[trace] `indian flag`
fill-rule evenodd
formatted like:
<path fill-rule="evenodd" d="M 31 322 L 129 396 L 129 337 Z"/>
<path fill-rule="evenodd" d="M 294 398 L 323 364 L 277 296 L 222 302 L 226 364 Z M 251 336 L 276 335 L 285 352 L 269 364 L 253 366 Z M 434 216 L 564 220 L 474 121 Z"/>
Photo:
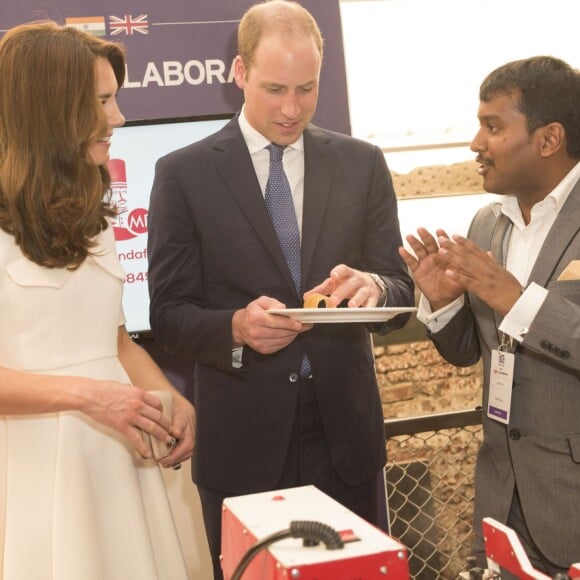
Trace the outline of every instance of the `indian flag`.
<path fill-rule="evenodd" d="M 74 27 L 94 35 L 97 36 L 106 36 L 105 20 L 105 16 L 96 16 L 94 17 L 71 17 L 65 19 L 65 25 L 67 26 Z"/>

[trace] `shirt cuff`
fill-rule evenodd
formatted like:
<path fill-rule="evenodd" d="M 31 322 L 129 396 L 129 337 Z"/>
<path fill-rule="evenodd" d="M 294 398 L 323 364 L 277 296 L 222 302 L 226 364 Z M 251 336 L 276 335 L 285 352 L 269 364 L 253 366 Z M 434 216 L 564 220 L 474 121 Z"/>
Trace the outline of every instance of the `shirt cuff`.
<path fill-rule="evenodd" d="M 417 314 L 417 319 L 424 324 L 431 333 L 436 333 L 443 329 L 462 307 L 464 303 L 464 296 L 462 295 L 448 305 L 434 312 L 432 311 L 430 302 L 421 294 Z"/>
<path fill-rule="evenodd" d="M 388 300 L 388 288 L 386 283 L 379 274 L 369 272 L 369 274 L 380 291 L 381 292 L 377 300 L 376 307 L 386 307 Z"/>
<path fill-rule="evenodd" d="M 519 342 L 522 342 L 536 316 L 544 302 L 548 294 L 548 290 L 535 283 L 531 283 L 504 318 L 498 329 Z"/>
<path fill-rule="evenodd" d="M 232 349 L 232 367 L 237 369 L 242 368 L 243 364 L 242 360 L 243 350 L 243 346 L 241 346 Z"/>

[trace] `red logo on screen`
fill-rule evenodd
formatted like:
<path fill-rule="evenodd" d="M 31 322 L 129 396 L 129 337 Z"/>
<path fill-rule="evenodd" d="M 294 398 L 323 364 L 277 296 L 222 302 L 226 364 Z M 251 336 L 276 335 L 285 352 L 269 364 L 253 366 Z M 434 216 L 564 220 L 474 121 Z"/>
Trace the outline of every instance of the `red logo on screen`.
<path fill-rule="evenodd" d="M 144 208 L 139 208 L 129 209 L 127 191 L 128 193 L 127 183 L 125 161 L 121 159 L 110 159 L 107 164 L 111 178 L 111 189 L 112 195 L 111 200 L 117 211 L 117 215 L 113 222 L 115 237 L 116 241 L 123 241 L 135 238 L 139 235 L 147 233 L 147 221 L 148 211 Z"/>
<path fill-rule="evenodd" d="M 137 235 L 147 233 L 147 221 L 148 211 L 144 208 L 136 208 L 130 212 L 127 219 L 128 229 L 133 232 Z"/>

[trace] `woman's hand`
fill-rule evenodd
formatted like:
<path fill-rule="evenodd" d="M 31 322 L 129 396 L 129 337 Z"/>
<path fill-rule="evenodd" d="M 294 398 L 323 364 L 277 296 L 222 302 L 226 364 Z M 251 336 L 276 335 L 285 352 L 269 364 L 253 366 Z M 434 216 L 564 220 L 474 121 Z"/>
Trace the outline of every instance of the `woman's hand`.
<path fill-rule="evenodd" d="M 181 395 L 174 394 L 174 413 L 170 433 L 177 441 L 177 443 L 169 455 L 163 458 L 160 463 L 164 467 L 171 467 L 178 468 L 180 463 L 191 458 L 194 449 L 196 417 L 195 410 L 192 404 Z"/>
<path fill-rule="evenodd" d="M 172 440 L 171 424 L 168 418 L 163 415 L 161 401 L 153 395 L 139 388 L 135 388 L 128 384 L 115 381 L 99 381 L 86 379 L 86 383 L 79 390 L 78 394 L 82 401 L 79 410 L 100 423 L 114 429 L 125 436 L 143 457 L 148 458 L 152 457 L 151 452 L 140 431 L 146 432 L 169 444 Z"/>

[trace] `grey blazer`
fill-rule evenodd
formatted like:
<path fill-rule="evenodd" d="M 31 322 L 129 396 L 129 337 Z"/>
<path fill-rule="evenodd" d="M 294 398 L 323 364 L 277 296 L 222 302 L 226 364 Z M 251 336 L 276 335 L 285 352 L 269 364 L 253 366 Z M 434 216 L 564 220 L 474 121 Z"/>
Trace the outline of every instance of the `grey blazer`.
<path fill-rule="evenodd" d="M 442 331 L 430 336 L 444 358 L 455 365 L 464 366 L 473 364 L 482 356 L 484 369 L 483 416 L 484 440 L 477 458 L 475 512 L 476 549 L 484 551 L 480 520 L 488 515 L 505 524 L 516 484 L 525 518 L 532 537 L 544 556 L 562 568 L 580 560 L 580 280 L 558 281 L 558 277 L 571 261 L 580 259 L 580 182 L 575 185 L 549 233 L 528 279 L 548 289 L 548 296 L 516 352 L 510 423 L 506 426 L 487 418 L 485 411 L 488 399 L 490 352 L 499 345 L 498 327 L 502 318 L 475 296 L 470 294 L 464 307 Z M 468 236 L 481 247 L 491 251 L 499 263 L 503 263 L 506 242 L 511 224 L 505 216 L 497 218 L 489 206 L 479 211 L 472 222 Z"/>
<path fill-rule="evenodd" d="M 235 118 L 218 133 L 158 160 L 149 213 L 149 278 L 152 330 L 157 340 L 169 351 L 191 359 L 194 370 L 194 398 L 198 414 L 196 447 L 192 463 L 196 482 L 206 487 L 232 493 L 247 493 L 270 488 L 278 482 L 289 443 L 297 397 L 296 372 L 306 351 L 313 367 L 318 404 L 332 460 L 342 479 L 354 485 L 370 479 L 386 462 L 382 410 L 374 369 L 370 330 L 388 331 L 403 325 L 408 317 L 396 317 L 382 327 L 359 324 L 316 325 L 279 352 L 265 356 L 245 346 L 242 369 L 232 368 L 231 320 L 234 312 L 263 294 L 278 299 L 290 308 L 302 306 L 302 293 L 297 294 L 270 219 L 245 141 Z M 382 151 L 368 143 L 310 126 L 304 133 L 305 168 L 302 237 L 302 281 L 303 291 L 323 281 L 338 263 L 381 274 L 388 285 L 388 306 L 413 306 L 413 283 L 396 249 L 401 243 L 394 190 Z"/>

